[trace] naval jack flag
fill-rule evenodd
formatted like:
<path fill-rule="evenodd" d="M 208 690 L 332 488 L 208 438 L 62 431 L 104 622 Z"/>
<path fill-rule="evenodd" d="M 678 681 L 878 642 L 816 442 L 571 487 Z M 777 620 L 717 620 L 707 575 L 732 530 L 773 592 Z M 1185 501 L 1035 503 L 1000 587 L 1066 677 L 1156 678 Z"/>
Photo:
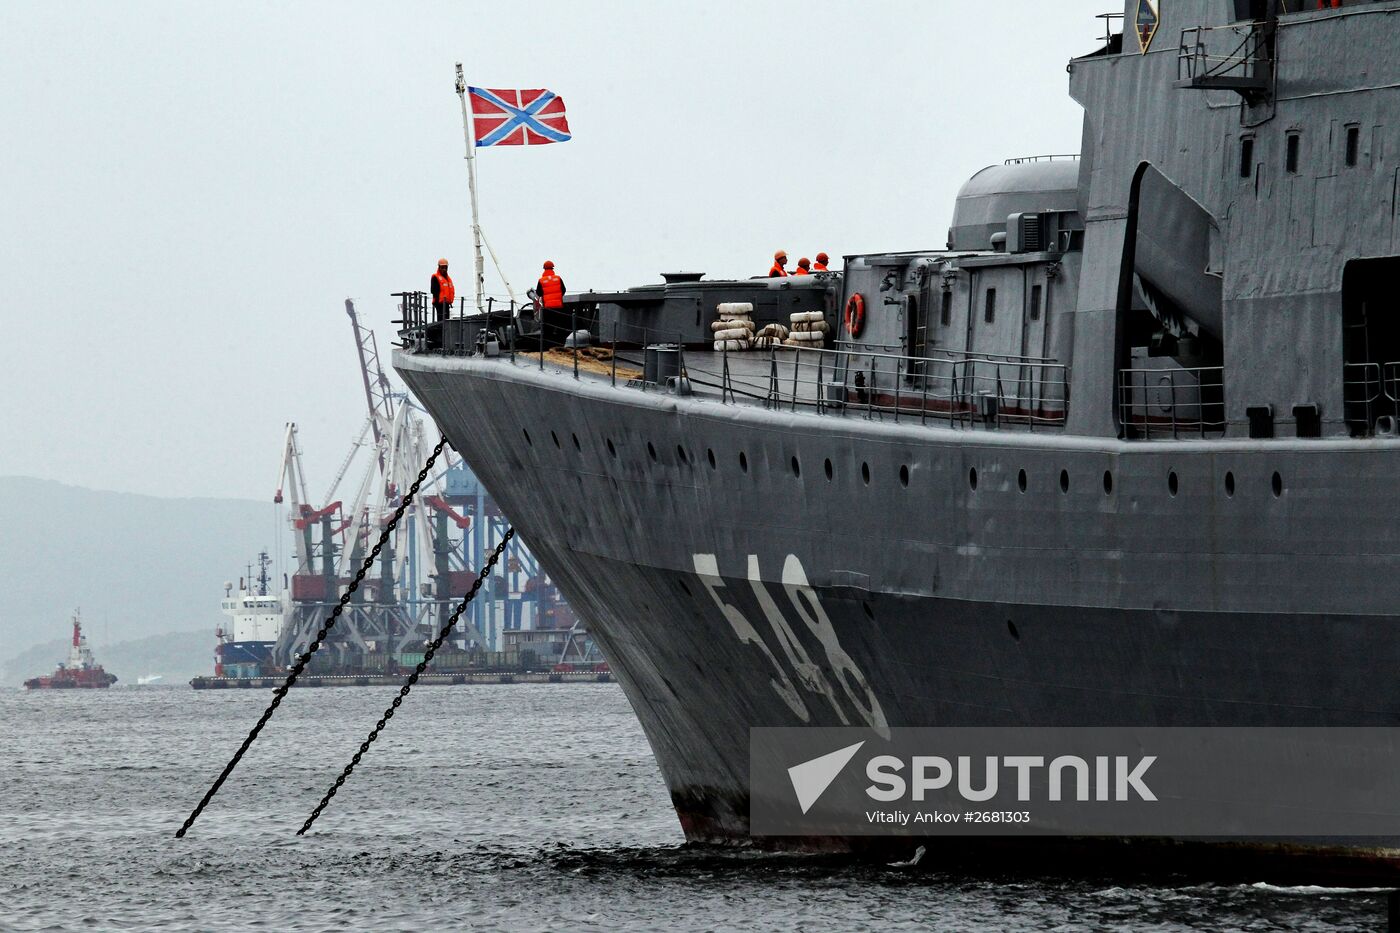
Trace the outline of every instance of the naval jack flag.
<path fill-rule="evenodd" d="M 545 89 L 510 90 L 469 87 L 475 139 L 474 143 L 477 148 L 503 145 L 540 145 L 567 141 L 571 138 L 563 100 L 552 91 Z"/>

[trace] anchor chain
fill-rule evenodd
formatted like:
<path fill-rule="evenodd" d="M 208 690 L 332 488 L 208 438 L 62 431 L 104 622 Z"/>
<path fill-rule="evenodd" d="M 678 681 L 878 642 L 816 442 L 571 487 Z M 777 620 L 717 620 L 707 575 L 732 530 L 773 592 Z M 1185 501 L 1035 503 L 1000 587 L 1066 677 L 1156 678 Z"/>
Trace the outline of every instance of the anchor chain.
<path fill-rule="evenodd" d="M 423 657 L 368 736 L 302 826 L 297 832 L 298 836 L 304 836 L 340 789 L 391 719 L 413 687 L 429 665 L 433 657 L 456 625 L 461 615 L 473 600 L 497 563 L 515 532 L 513 527 L 508 529 L 482 568 L 469 591 L 455 608 L 444 626 L 427 648 Z"/>
<path fill-rule="evenodd" d="M 410 505 L 448 441 L 444 434 L 436 445 L 390 520 L 385 526 L 373 548 L 366 558 L 337 605 L 318 631 L 314 640 L 305 652 L 300 655 L 288 674 L 284 683 L 275 690 L 273 699 L 218 777 L 176 833 L 176 838 L 183 838 L 236 767 L 304 670 L 312 655 L 319 649 L 390 537 L 394 529 Z"/>

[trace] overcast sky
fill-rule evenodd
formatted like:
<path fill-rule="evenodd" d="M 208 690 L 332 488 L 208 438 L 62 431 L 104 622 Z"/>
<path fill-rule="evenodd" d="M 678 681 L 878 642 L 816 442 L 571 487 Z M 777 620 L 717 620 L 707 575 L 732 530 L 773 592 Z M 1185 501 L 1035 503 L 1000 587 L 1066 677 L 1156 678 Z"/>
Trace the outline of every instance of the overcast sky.
<path fill-rule="evenodd" d="M 3 3 L 0 10 L 0 297 L 4 311 L 4 427 L 0 471 L 101 488 L 163 495 L 271 498 L 285 420 L 299 422 L 313 492 L 328 482 L 362 423 L 364 406 L 343 299 L 352 296 L 388 351 L 393 291 L 424 287 L 439 254 L 452 259 L 460 291 L 470 291 L 469 206 L 453 62 L 464 60 L 469 82 L 490 87 L 548 87 L 565 99 L 574 140 L 557 146 L 482 150 L 479 166 L 483 225 L 519 291 L 553 258 L 571 290 L 635 286 L 682 267 L 725 278 L 763 273 L 778 246 L 796 256 L 942 246 L 957 187 L 977 169 L 1011 156 L 1078 151 L 1082 111 L 1067 97 L 1066 60 L 1095 49 L 1109 0 L 927 0 L 915 3 L 451 3 Z"/>

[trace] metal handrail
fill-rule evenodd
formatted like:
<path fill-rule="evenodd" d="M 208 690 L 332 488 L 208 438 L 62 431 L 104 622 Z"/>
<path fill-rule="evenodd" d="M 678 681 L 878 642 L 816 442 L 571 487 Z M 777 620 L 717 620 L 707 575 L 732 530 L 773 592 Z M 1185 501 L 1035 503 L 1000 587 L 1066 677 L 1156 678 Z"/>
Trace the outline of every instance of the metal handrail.
<path fill-rule="evenodd" d="M 924 355 L 914 356 L 903 354 L 885 354 L 915 361 L 947 362 L 968 359 L 992 360 L 1009 363 L 1037 365 L 1058 363 L 1057 358 L 997 354 L 937 347 L 930 347 Z M 866 354 L 866 348 L 876 348 L 881 351 L 901 348 L 903 344 L 875 344 L 845 339 L 837 339 L 833 341 L 838 351 Z"/>
<path fill-rule="evenodd" d="M 1069 367 L 1050 358 L 973 354 L 939 348 L 917 357 L 838 340 L 836 348 L 778 345 L 763 351 L 745 350 L 742 355 L 751 359 L 766 351 L 766 375 L 747 380 L 735 374 L 726 348 L 719 354 L 720 368 L 713 373 L 685 354 L 684 333 L 612 321 L 610 380 L 616 387 L 618 362 L 645 365 L 622 354 L 621 347 L 671 343 L 680 349 L 680 376 L 694 384 L 717 389 L 721 405 L 748 402 L 790 411 L 811 410 L 819 414 L 859 412 L 869 419 L 890 417 L 897 422 L 916 413 L 922 425 L 932 420 L 954 426 L 980 424 L 989 428 L 1063 426 L 1068 412 Z M 415 352 L 448 355 L 471 352 L 471 348 L 429 347 L 422 343 L 411 345 Z M 507 359 L 517 361 L 516 334 L 512 328 L 506 335 Z M 580 348 L 574 347 L 569 361 L 574 379 L 581 378 Z M 545 353 L 525 354 L 526 365 L 545 367 Z M 408 345 L 414 323 L 408 328 L 400 332 Z M 578 332 L 577 315 L 571 315 L 571 332 Z M 644 381 L 632 380 L 628 383 L 648 390 Z"/>
<path fill-rule="evenodd" d="M 1179 81 L 1221 76 L 1239 70 L 1242 75 L 1251 75 L 1253 66 L 1266 61 L 1265 22 L 1243 21 L 1224 25 L 1184 27 L 1181 31 L 1177 58 L 1177 77 Z M 1227 54 L 1213 53 L 1207 48 L 1207 40 L 1217 33 L 1227 33 L 1240 40 Z"/>
<path fill-rule="evenodd" d="M 691 381 L 717 389 L 724 404 L 745 398 L 769 407 L 796 411 L 807 407 L 818 412 L 858 412 L 868 419 L 891 417 L 898 423 L 904 416 L 917 414 L 921 424 L 927 424 L 931 415 L 950 424 L 981 423 L 988 427 L 1019 426 L 1063 426 L 1068 410 L 1068 367 L 1058 363 L 1035 364 L 1040 373 L 1026 374 L 1029 365 L 985 358 L 944 362 L 949 372 L 916 372 L 913 365 L 927 362 L 926 358 L 785 345 L 768 349 L 763 374 L 754 381 L 736 380 L 727 351 L 720 353 L 720 370 L 713 373 L 692 362 L 688 364 Z"/>
<path fill-rule="evenodd" d="M 1144 439 L 1167 435 L 1175 439 L 1185 435 L 1199 437 L 1223 433 L 1227 426 L 1224 403 L 1223 366 L 1186 368 L 1126 368 L 1119 371 L 1119 420 L 1129 438 Z"/>

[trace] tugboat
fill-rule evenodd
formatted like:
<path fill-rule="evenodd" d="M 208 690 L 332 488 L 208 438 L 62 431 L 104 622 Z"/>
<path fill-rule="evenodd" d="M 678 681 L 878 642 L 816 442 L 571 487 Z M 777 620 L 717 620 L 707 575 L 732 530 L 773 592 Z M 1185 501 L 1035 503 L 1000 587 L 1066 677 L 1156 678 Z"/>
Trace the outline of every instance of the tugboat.
<path fill-rule="evenodd" d="M 101 665 L 96 662 L 82 632 L 80 616 L 76 610 L 72 620 L 72 640 L 67 663 L 60 663 L 53 675 L 28 679 L 23 685 L 28 689 L 108 688 L 117 681 L 118 677 L 105 671 Z"/>

